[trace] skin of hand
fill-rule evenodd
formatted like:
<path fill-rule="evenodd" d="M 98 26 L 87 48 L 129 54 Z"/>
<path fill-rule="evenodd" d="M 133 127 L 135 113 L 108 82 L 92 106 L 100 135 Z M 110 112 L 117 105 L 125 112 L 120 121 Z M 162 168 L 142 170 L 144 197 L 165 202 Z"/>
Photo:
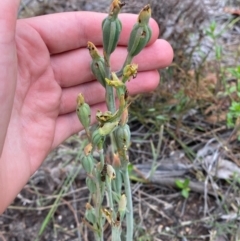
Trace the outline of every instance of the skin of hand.
<path fill-rule="evenodd" d="M 95 81 L 90 69 L 90 57 L 86 46 L 88 41 L 92 41 L 101 50 L 102 42 L 101 23 L 107 14 L 84 12 L 61 13 L 20 20 L 16 18 L 20 0 L 2 0 L 0 11 L 0 97 L 1 104 L 0 109 L 1 114 L 0 123 L 0 213 L 3 212 L 21 190 L 31 176 L 39 167 L 49 152 L 70 136 L 83 129 L 75 112 L 77 95 L 81 92 L 85 97 L 86 102 L 90 104 L 92 109 L 92 121 L 94 121 L 94 114 L 97 109 L 106 110 L 104 102 L 105 91 L 100 84 Z M 157 87 L 160 78 L 157 69 L 167 67 L 173 60 L 173 51 L 168 42 L 158 39 L 159 31 L 157 24 L 152 18 L 150 22 L 153 32 L 150 43 L 139 55 L 135 57 L 133 62 L 139 64 L 139 72 L 136 79 L 129 82 L 129 90 L 132 95 L 153 90 Z M 120 14 L 123 27 L 118 47 L 110 59 L 114 71 L 119 70 L 127 54 L 126 48 L 130 32 L 137 19 L 137 15 L 127 14 Z"/>

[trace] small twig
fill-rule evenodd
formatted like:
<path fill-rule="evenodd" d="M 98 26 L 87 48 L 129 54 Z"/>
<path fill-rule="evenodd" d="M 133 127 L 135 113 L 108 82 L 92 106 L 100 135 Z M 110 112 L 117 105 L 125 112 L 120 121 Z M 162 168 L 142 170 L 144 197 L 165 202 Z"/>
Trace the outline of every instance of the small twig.
<path fill-rule="evenodd" d="M 113 113 L 114 113 L 116 109 L 115 104 L 115 99 L 113 87 L 106 84 L 106 92 L 105 97 L 108 109 L 110 111 Z M 105 62 L 105 68 L 106 78 L 110 79 L 111 75 L 110 64 L 109 66 L 110 59 L 110 55 L 109 57 L 106 53 L 104 56 Z"/>
<path fill-rule="evenodd" d="M 78 241 L 79 241 L 83 240 L 81 238 L 81 234 L 79 230 L 80 224 L 78 218 L 77 212 L 76 209 L 76 205 L 74 203 L 73 206 L 68 201 L 64 199 L 61 200 L 66 204 L 73 214 L 73 215 L 75 219 L 77 230 L 78 237 Z M 74 205 L 75 207 L 73 207 Z"/>

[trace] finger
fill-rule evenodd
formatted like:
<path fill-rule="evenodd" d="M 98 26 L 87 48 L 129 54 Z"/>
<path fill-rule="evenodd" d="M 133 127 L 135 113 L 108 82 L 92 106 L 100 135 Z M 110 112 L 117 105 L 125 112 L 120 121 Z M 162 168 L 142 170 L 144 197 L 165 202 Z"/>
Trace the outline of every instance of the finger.
<path fill-rule="evenodd" d="M 96 45 L 102 45 L 102 37 L 101 24 L 103 20 L 107 15 L 102 13 L 88 12 L 73 12 L 69 13 L 61 13 L 36 17 L 27 19 L 19 20 L 24 22 L 30 25 L 38 31 L 49 50 L 51 54 L 55 53 L 59 53 L 83 47 L 85 47 L 88 41 L 92 42 Z M 133 26 L 137 20 L 137 15 L 129 14 L 120 14 L 119 17 L 122 22 L 123 27 L 119 42 L 119 45 L 123 45 L 126 46 L 128 39 L 128 37 Z M 150 25 L 153 31 L 152 37 L 150 41 L 150 44 L 154 42 L 158 37 L 159 33 L 159 29 L 157 24 L 152 18 L 150 21 Z"/>
<path fill-rule="evenodd" d="M 78 85 L 95 79 L 90 69 L 90 62 L 91 60 L 87 48 L 81 48 L 81 49 L 75 50 L 68 52 L 52 56 L 51 61 L 55 76 L 55 78 L 61 87 L 68 87 Z M 153 44 L 143 49 L 140 54 L 135 57 L 132 62 L 139 64 L 139 71 L 145 71 L 157 69 L 164 68 L 169 65 L 172 61 L 173 57 L 173 52 L 171 47 L 167 41 L 159 39 Z M 118 47 L 112 55 L 111 60 L 112 71 L 115 71 L 121 68 L 127 54 L 126 48 Z"/>
<path fill-rule="evenodd" d="M 91 81 L 93 82 L 88 82 L 77 86 L 63 89 L 60 106 L 60 114 L 65 114 L 76 110 L 76 99 L 78 94 L 81 93 L 84 95 L 86 103 L 90 105 L 95 105 L 105 100 L 105 91 L 103 87 L 96 81 Z M 155 89 L 159 83 L 160 78 L 158 70 L 152 70 L 154 71 L 140 72 L 136 78 L 127 83 L 128 90 L 130 95 L 134 95 L 145 92 L 149 92 Z"/>
<path fill-rule="evenodd" d="M 64 115 L 60 115 L 57 120 L 56 123 L 55 134 L 52 146 L 52 149 L 56 148 L 56 147 L 69 137 L 74 134 L 75 134 L 83 129 L 83 128 L 79 120 L 75 111 Z M 103 102 L 95 105 L 91 106 L 91 121 L 92 125 L 96 120 L 95 115 L 97 110 L 99 110 L 99 109 L 103 111 L 107 110 L 106 104 Z"/>
<path fill-rule="evenodd" d="M 18 6 L 20 1 L 14 1 L 5 0 L 1 1 L 0 14 L 0 51 L 1 55 L 0 64 L 0 102 L 5 104 L 1 104 L 0 111 L 1 115 L 0 122 L 1 129 L 0 130 L 0 157 L 3 147 L 4 141 L 8 127 L 12 110 L 16 84 L 17 74 L 17 62 L 15 40 L 15 31 L 17 14 Z M 0 175 L 0 182 L 3 181 Z"/>

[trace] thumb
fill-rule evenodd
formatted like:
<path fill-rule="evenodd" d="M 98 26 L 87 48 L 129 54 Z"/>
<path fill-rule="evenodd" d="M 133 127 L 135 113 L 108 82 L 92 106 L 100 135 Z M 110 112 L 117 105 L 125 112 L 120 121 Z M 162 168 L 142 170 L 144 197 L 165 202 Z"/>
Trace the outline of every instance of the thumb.
<path fill-rule="evenodd" d="M 17 75 L 17 60 L 15 40 L 15 33 L 17 14 L 18 9 L 20 0 L 1 0 L 0 15 L 0 111 L 1 115 L 0 122 L 0 157 L 1 155 L 7 130 L 10 119 L 13 103 L 15 91 Z"/>

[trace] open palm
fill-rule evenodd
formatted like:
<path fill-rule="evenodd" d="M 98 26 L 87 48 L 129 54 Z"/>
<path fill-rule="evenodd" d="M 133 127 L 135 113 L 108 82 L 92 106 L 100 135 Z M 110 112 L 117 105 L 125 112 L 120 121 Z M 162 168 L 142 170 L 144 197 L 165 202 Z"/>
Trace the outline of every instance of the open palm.
<path fill-rule="evenodd" d="M 77 13 L 67 13 L 50 15 L 17 21 L 15 34 L 16 58 L 5 62 L 6 68 L 10 71 L 17 73 L 16 86 L 14 94 L 11 116 L 6 134 L 0 162 L 0 194 L 1 198 L 0 213 L 10 202 L 40 165 L 50 151 L 68 137 L 82 129 L 75 113 L 76 97 L 78 93 L 82 92 L 86 100 L 92 107 L 93 114 L 99 108 L 104 109 L 104 90 L 95 80 L 90 71 L 90 59 L 86 45 L 88 40 L 92 41 L 101 49 L 102 40 L 101 35 L 101 22 L 106 15 L 97 13 L 79 12 Z M 167 66 L 172 61 L 172 50 L 168 43 L 162 40 L 156 40 L 158 36 L 158 29 L 155 22 L 151 21 L 153 35 L 150 44 L 134 61 L 138 63 L 140 72 L 135 80 L 129 83 L 130 94 L 135 94 L 152 90 L 157 86 L 159 79 L 157 69 Z M 112 59 L 113 68 L 116 70 L 120 68 L 126 55 L 126 47 L 130 31 L 137 18 L 133 15 L 121 15 L 123 29 L 118 48 Z"/>

